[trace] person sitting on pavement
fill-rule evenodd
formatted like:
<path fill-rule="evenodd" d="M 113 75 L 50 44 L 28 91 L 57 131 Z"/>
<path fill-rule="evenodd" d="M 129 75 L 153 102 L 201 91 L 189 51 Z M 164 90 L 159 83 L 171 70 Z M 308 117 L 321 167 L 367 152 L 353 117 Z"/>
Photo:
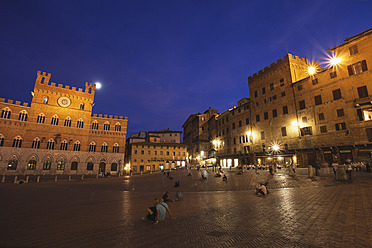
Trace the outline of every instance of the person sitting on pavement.
<path fill-rule="evenodd" d="M 183 198 L 183 196 L 181 192 L 177 192 L 176 195 L 176 201 L 182 200 Z"/>
<path fill-rule="evenodd" d="M 225 174 L 223 177 L 223 181 L 227 181 L 227 176 Z"/>
<path fill-rule="evenodd" d="M 147 213 L 146 216 L 143 217 L 142 220 L 148 220 L 155 221 L 156 219 L 156 207 L 158 203 L 159 205 L 159 201 L 158 199 L 154 199 L 153 204 L 153 206 L 152 206 L 147 209 Z"/>
<path fill-rule="evenodd" d="M 262 183 L 260 183 L 260 186 L 256 188 L 256 190 L 255 195 L 258 196 L 266 196 L 267 192 L 267 190 L 266 186 Z"/>
<path fill-rule="evenodd" d="M 176 181 L 174 185 L 174 187 L 179 187 L 180 183 L 179 185 L 179 181 Z"/>
<path fill-rule="evenodd" d="M 176 219 L 177 218 L 173 217 L 171 211 L 168 206 L 163 200 L 161 197 L 159 204 L 156 205 L 156 216 L 155 223 L 153 224 L 158 224 L 159 222 L 164 220 L 166 216 L 167 211 L 169 215 L 172 220 Z"/>
<path fill-rule="evenodd" d="M 163 202 L 170 202 L 171 200 L 169 198 L 168 192 L 169 191 L 165 192 L 163 196 L 162 195 Z"/>

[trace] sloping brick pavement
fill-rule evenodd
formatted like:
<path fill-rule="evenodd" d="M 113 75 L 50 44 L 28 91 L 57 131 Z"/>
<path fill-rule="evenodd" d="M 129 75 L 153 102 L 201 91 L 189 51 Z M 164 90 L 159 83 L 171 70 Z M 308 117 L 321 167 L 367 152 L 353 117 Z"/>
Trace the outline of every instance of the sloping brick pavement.
<path fill-rule="evenodd" d="M 192 176 L 187 176 L 186 170 L 172 171 L 173 181 L 160 173 L 128 177 L 95 179 L 22 184 L 0 183 L 0 247 L 236 247 L 372 247 L 372 173 L 354 172 L 354 183 L 334 181 L 333 175 L 321 171 L 321 176 L 314 179 L 307 178 L 306 169 L 296 169 L 297 176 L 288 176 L 287 170 L 282 170 L 272 177 L 267 171 L 259 171 L 258 175 L 252 170 L 238 176 L 235 172 L 226 172 L 229 182 L 224 182 L 210 171 L 207 180 L 200 179 L 199 171 L 192 171 Z M 185 198 L 181 201 L 168 203 L 176 220 L 166 220 L 156 225 L 140 219 L 155 197 L 160 198 L 164 191 L 169 191 L 172 198 L 177 190 L 181 190 Z M 258 183 L 269 180 L 270 194 L 265 198 L 253 196 L 254 189 Z M 176 180 L 180 180 L 180 187 L 176 189 L 172 186 Z"/>

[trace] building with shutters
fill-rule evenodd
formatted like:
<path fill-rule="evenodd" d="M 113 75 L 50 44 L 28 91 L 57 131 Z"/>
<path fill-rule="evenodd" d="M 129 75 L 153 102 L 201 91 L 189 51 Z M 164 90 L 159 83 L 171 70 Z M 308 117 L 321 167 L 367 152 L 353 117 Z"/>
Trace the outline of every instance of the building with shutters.
<path fill-rule="evenodd" d="M 248 78 L 250 97 L 239 101 L 237 106 L 215 116 L 215 123 L 215 130 L 205 129 L 201 122 L 199 136 L 208 138 L 218 163 L 223 166 L 235 166 L 256 163 L 266 164 L 274 161 L 287 164 L 294 162 L 304 166 L 317 162 L 330 164 L 334 162 L 343 163 L 348 159 L 358 162 L 371 159 L 372 149 L 372 74 L 370 68 L 372 64 L 372 28 L 345 40 L 342 44 L 329 49 L 334 55 L 327 59 L 330 63 L 322 68 L 319 63 L 288 54 Z M 184 125 L 185 135 L 184 140 L 190 139 L 185 128 L 193 114 Z M 192 139 L 191 143 L 197 144 Z"/>

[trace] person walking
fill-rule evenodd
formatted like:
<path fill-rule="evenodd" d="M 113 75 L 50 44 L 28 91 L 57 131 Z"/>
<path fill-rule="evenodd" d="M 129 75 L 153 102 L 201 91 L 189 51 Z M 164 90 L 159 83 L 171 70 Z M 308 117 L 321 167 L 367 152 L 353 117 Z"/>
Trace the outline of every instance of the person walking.
<path fill-rule="evenodd" d="M 350 163 L 348 163 L 346 167 L 346 171 L 348 178 L 348 182 L 351 183 L 352 181 L 352 171 L 353 169 Z"/>

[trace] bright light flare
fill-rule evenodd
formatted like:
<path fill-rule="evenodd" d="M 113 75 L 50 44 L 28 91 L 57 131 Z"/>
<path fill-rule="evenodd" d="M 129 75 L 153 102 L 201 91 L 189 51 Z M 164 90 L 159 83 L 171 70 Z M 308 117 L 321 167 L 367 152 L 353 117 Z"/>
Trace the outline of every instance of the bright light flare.
<path fill-rule="evenodd" d="M 330 64 L 333 66 L 335 66 L 341 63 L 342 59 L 341 57 L 334 57 L 330 59 Z"/>
<path fill-rule="evenodd" d="M 280 149 L 280 147 L 276 144 L 275 143 L 272 147 L 273 150 L 275 151 L 279 151 Z"/>
<path fill-rule="evenodd" d="M 96 85 L 96 89 L 100 89 L 102 86 L 103 85 L 99 82 L 96 82 L 95 85 Z"/>
<path fill-rule="evenodd" d="M 310 75 L 314 75 L 316 72 L 316 67 L 312 66 L 309 66 L 308 69 L 308 74 Z"/>

